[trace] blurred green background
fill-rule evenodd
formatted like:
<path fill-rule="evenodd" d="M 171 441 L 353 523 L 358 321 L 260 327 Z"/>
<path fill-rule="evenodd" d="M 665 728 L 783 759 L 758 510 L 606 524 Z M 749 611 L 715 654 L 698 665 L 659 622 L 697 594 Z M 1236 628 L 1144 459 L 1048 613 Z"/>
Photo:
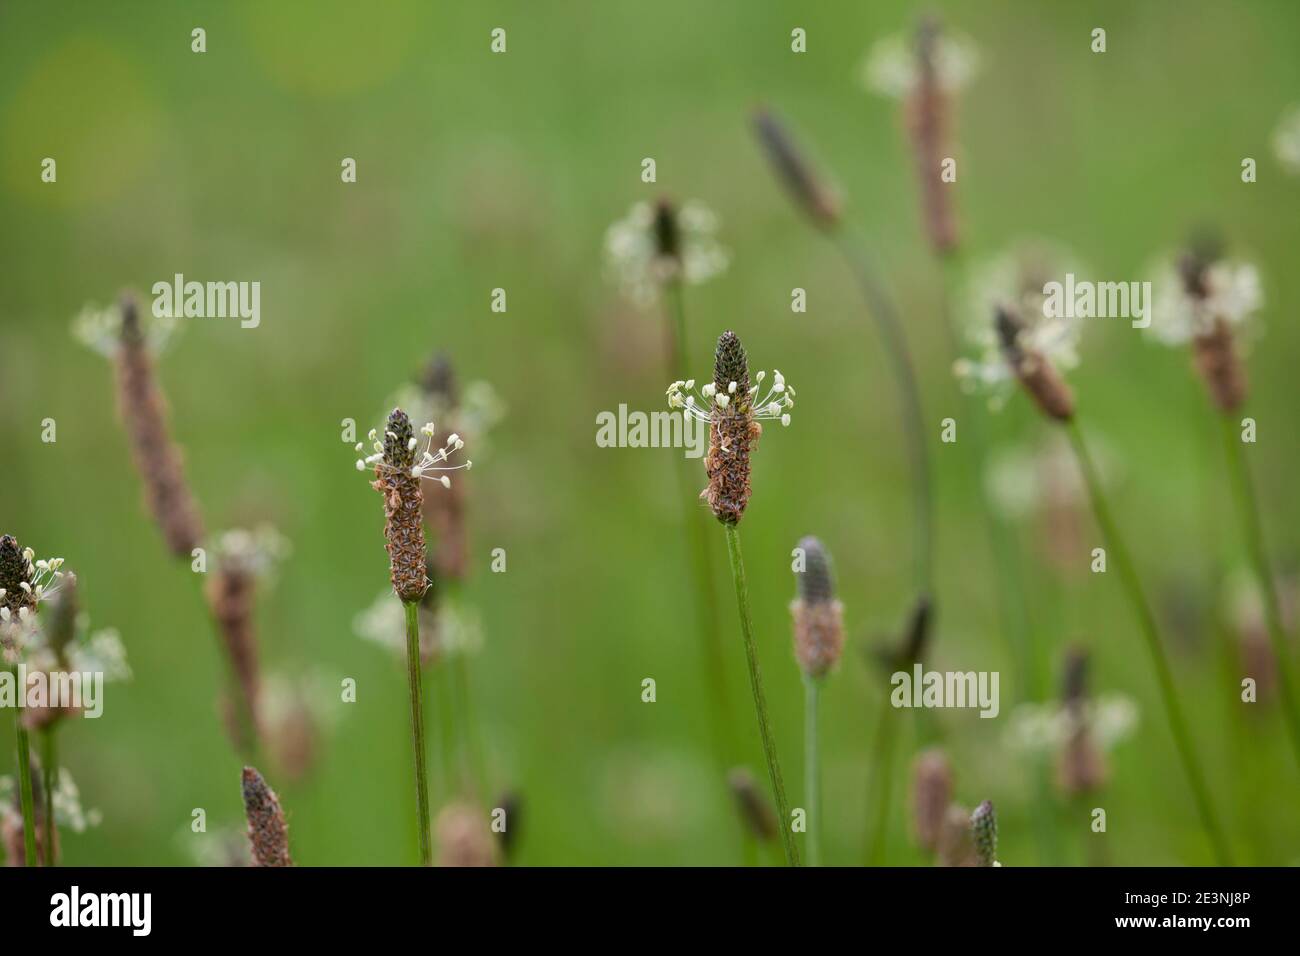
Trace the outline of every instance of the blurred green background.
<path fill-rule="evenodd" d="M 261 281 L 261 327 L 193 319 L 159 365 L 178 439 L 210 530 L 270 519 L 295 547 L 257 612 L 267 671 L 356 678 L 357 703 L 323 702 L 338 718 L 312 774 L 299 783 L 277 781 L 300 864 L 393 864 L 413 861 L 405 688 L 400 664 L 353 633 L 352 620 L 387 583 L 380 502 L 338 435 L 343 417 L 368 422 L 436 348 L 452 354 L 463 379 L 490 381 L 510 410 L 468 476 L 475 569 L 465 597 L 479 608 L 486 640 L 471 672 L 495 792 L 522 793 L 521 864 L 710 864 L 740 859 L 731 803 L 714 779 L 672 451 L 595 447 L 597 411 L 662 407 L 663 316 L 624 301 L 603 268 L 603 231 L 637 199 L 698 197 L 718 212 L 733 267 L 687 295 L 693 364 L 704 377 L 718 332 L 737 329 L 756 368 L 779 367 L 800 392 L 793 425 L 761 443 L 744 534 L 760 651 L 792 804 L 800 805 L 802 688 L 789 648 L 790 550 L 802 534 L 820 534 L 835 557 L 851 642 L 823 696 L 828 862 L 860 861 L 868 748 L 885 682 L 863 650 L 900 626 L 909 596 L 909 487 L 889 371 L 844 265 L 779 192 L 749 134 L 749 110 L 766 101 L 788 118 L 841 186 L 890 279 L 921 367 L 939 486 L 939 621 L 932 666 L 1002 672 L 1002 717 L 938 713 L 962 802 L 996 801 L 1004 866 L 1037 862 L 1029 766 L 1005 744 L 1017 688 L 997 612 L 977 482 L 937 440 L 939 419 L 958 410 L 939 313 L 939 279 L 919 230 L 913 172 L 896 104 L 862 89 L 857 70 L 869 45 L 933 9 L 979 46 L 982 67 L 957 107 L 960 218 L 971 260 L 1032 234 L 1064 241 L 1102 278 L 1133 279 L 1198 222 L 1215 221 L 1265 276 L 1266 335 L 1249 359 L 1260 442 L 1249 448 L 1275 557 L 1300 558 L 1300 501 L 1294 493 L 1300 179 L 1284 177 L 1267 142 L 1280 114 L 1300 97 L 1300 8 L 1290 3 L 772 3 L 661 0 L 651 3 L 6 3 L 0 6 L 0 396 L 0 524 L 40 554 L 65 556 L 95 625 L 121 629 L 136 677 L 110 689 L 104 718 L 65 726 L 62 757 L 104 823 L 63 843 L 67 864 L 190 864 L 192 809 L 205 808 L 210 829 L 240 824 L 239 768 L 215 713 L 224 665 L 189 570 L 170 562 L 146 513 L 113 405 L 111 368 L 68 333 L 82 306 L 171 277 Z M 1247 718 L 1248 749 L 1233 746 L 1213 608 L 1222 577 L 1241 565 L 1215 428 L 1184 354 L 1151 346 L 1123 321 L 1090 324 L 1075 384 L 1085 425 L 1121 467 L 1114 503 L 1165 618 L 1177 680 L 1240 860 L 1300 862 L 1296 773 L 1276 714 L 1263 702 Z M 1053 671 L 1068 640 L 1094 648 L 1093 689 L 1134 697 L 1142 720 L 1112 757 L 1106 844 L 1112 863 L 1209 863 L 1141 642 L 1113 575 L 1055 574 L 1026 525 L 1022 558 L 1035 643 Z M 754 773 L 763 776 L 720 531 L 714 539 L 732 706 Z M 1018 397 L 992 424 L 999 444 L 1035 441 L 1047 428 Z M 916 864 L 898 771 L 887 861 Z M 1057 831 L 1055 862 L 1078 862 L 1087 822 L 1077 816 Z M 894 712 L 900 758 L 915 751 L 910 714 Z M 1108 29 L 1108 53 L 1089 52 L 1092 27 Z M 1258 159 L 1259 183 L 1240 182 L 1242 157 Z M 491 28 L 507 29 L 508 53 L 489 53 Z M 58 184 L 39 181 L 44 156 L 58 158 Z M 808 53 L 790 53 L 791 28 L 807 29 Z M 808 313 L 790 313 L 793 287 L 808 289 Z M 341 158 L 357 159 L 358 182 L 340 183 Z M 507 573 L 489 573 L 489 550 L 507 551 Z M 492 288 L 507 289 L 508 313 L 489 311 Z M 640 182 L 645 156 L 657 159 L 658 184 Z M 190 52 L 193 27 L 207 29 L 207 53 Z M 658 702 L 641 703 L 642 678 L 656 678 Z M 57 420 L 57 443 L 40 442 L 45 417 Z M 12 770 L 12 743 L 0 749 L 0 773 Z"/>

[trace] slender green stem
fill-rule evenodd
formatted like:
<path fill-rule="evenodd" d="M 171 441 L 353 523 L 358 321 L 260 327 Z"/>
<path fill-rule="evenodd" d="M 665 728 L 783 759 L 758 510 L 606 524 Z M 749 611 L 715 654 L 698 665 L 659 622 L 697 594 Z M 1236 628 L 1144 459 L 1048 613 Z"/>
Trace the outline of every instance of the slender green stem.
<path fill-rule="evenodd" d="M 720 774 L 724 774 L 736 757 L 738 748 L 731 719 L 730 698 L 726 678 L 725 657 L 720 629 L 714 570 L 706 522 L 712 517 L 699 506 L 697 489 L 685 467 L 678 466 L 677 470 L 683 514 L 683 523 L 687 530 L 688 559 L 695 596 L 694 602 L 702 651 L 703 683 L 708 690 L 714 751 Z M 680 280 L 672 280 L 665 287 L 671 306 L 673 332 L 670 336 L 670 378 L 687 377 L 685 358 L 687 340 L 684 296 Z M 684 428 L 690 427 L 690 419 L 683 417 Z"/>
<path fill-rule="evenodd" d="M 890 697 L 887 692 L 882 698 L 880 711 L 872 747 L 869 773 L 873 776 L 868 788 L 868 809 L 872 812 L 864 858 L 866 866 L 878 866 L 883 863 L 886 843 L 886 832 L 892 794 L 895 733 L 890 732 L 889 721 L 892 710 Z"/>
<path fill-rule="evenodd" d="M 42 757 L 44 812 L 44 844 L 45 866 L 52 867 L 56 865 L 55 853 L 56 845 L 56 824 L 54 814 L 54 792 L 58 775 L 57 758 L 56 724 L 51 724 L 42 730 Z"/>
<path fill-rule="evenodd" d="M 820 758 L 818 726 L 818 714 L 820 683 L 818 678 L 804 674 L 805 700 L 805 800 L 807 804 L 807 838 L 809 866 L 822 866 L 821 834 L 823 829 L 821 799 Z"/>
<path fill-rule="evenodd" d="M 737 601 L 751 687 L 761 739 L 777 810 L 787 866 L 800 866 L 798 850 L 792 835 L 790 814 L 769 717 L 754 637 L 742 552 L 737 526 L 733 524 L 724 525 Z"/>
<path fill-rule="evenodd" d="M 905 436 L 911 462 L 914 521 L 914 564 L 915 586 L 920 595 L 931 596 L 933 580 L 933 493 L 921 394 L 905 335 L 894 304 L 882 281 L 876 273 L 862 243 L 845 226 L 833 234 L 836 246 L 845 258 L 860 287 L 869 312 L 876 323 L 893 371 Z"/>
<path fill-rule="evenodd" d="M 1270 569 L 1259 516 L 1258 506 L 1237 424 L 1226 413 L 1222 418 L 1224 441 L 1241 524 L 1253 570 L 1260 588 L 1267 628 L 1277 662 L 1278 679 L 1284 719 L 1298 766 L 1300 764 L 1300 708 L 1297 703 L 1291 653 L 1287 643 L 1275 581 Z"/>
<path fill-rule="evenodd" d="M 1152 658 L 1167 718 L 1203 824 L 1220 865 L 1231 865 L 1231 856 L 1208 790 L 1177 696 L 1171 670 L 1160 639 L 1155 619 L 1141 586 L 1141 582 L 1104 497 L 1101 484 L 1076 419 L 1072 419 L 1066 427 L 1089 493 L 1095 515 L 1109 553 L 1111 563 L 1117 570 L 1123 587 L 1138 619 L 1139 625 Z"/>
<path fill-rule="evenodd" d="M 407 654 L 407 670 L 415 771 L 418 837 L 421 865 L 429 867 L 432 863 L 431 834 L 426 762 L 426 753 L 421 686 L 421 670 L 418 617 L 418 602 L 404 602 Z"/>
<path fill-rule="evenodd" d="M 17 736 L 18 772 L 20 791 L 20 807 L 23 819 L 25 858 L 25 865 L 31 867 L 39 865 L 36 842 L 34 804 L 30 760 L 30 747 L 28 731 L 22 725 L 22 712 L 20 703 L 15 722 Z M 20 690 L 20 697 L 24 691 Z"/>

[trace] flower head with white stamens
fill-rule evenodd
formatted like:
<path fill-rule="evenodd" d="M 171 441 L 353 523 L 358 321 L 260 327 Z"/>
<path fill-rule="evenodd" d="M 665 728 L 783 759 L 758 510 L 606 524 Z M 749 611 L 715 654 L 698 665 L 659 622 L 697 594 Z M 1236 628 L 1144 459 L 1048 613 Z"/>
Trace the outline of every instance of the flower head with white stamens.
<path fill-rule="evenodd" d="M 671 279 L 678 279 L 689 285 L 701 284 L 726 270 L 730 262 L 730 253 L 715 239 L 719 225 L 717 215 L 700 201 L 691 200 L 678 207 L 664 200 L 656 205 L 646 202 L 637 202 L 625 217 L 609 226 L 605 236 L 605 256 L 609 272 L 631 299 L 644 306 L 653 301 L 661 284 Z"/>
<path fill-rule="evenodd" d="M 790 424 L 791 416 L 789 410 L 794 406 L 795 390 L 787 384 L 779 370 L 773 370 L 771 383 L 759 399 L 767 372 L 759 371 L 755 376 L 755 384 L 748 389 L 747 398 L 738 394 L 739 384 L 729 380 L 724 390 L 714 382 L 709 382 L 697 388 L 695 379 L 673 382 L 667 390 L 668 405 L 672 409 L 681 409 L 686 415 L 703 422 L 711 422 L 713 409 L 737 409 L 757 420 L 779 420 L 784 427 Z"/>
<path fill-rule="evenodd" d="M 750 455 L 762 431 L 760 419 L 776 419 L 788 426 L 795 393 L 778 370 L 774 370 L 772 383 L 763 394 L 764 371 L 757 373 L 751 386 L 746 353 L 735 333 L 727 330 L 718 340 L 713 378 L 697 391 L 694 380 L 676 381 L 666 391 L 669 406 L 698 421 L 709 423 L 709 451 L 705 458 L 705 467 L 710 483 L 702 493 L 718 520 L 727 525 L 735 525 L 742 517 L 750 496 Z"/>
<path fill-rule="evenodd" d="M 105 357 L 112 358 L 119 352 L 122 346 L 125 311 L 120 304 L 104 308 L 92 303 L 85 306 L 72 323 L 72 334 L 78 341 Z M 167 349 L 178 327 L 177 319 L 173 316 L 156 316 L 150 311 L 145 313 L 145 320 L 139 321 L 140 329 L 139 334 L 145 348 L 151 356 L 159 356 Z"/>
<path fill-rule="evenodd" d="M 35 626 L 34 617 L 37 607 L 58 592 L 64 576 L 62 558 L 37 559 L 31 548 L 21 548 L 13 535 L 5 535 L 0 538 L 0 636 L 9 650 L 13 650 L 28 631 Z"/>
<path fill-rule="evenodd" d="M 905 98 L 915 91 L 921 80 L 921 66 L 917 53 L 915 39 L 910 35 L 901 33 L 882 38 L 873 45 L 863 61 L 860 74 L 863 85 L 872 92 L 896 99 Z M 935 38 L 933 53 L 933 66 L 940 89 L 947 94 L 953 94 L 965 87 L 978 70 L 979 62 L 978 50 L 971 39 L 945 32 Z"/>
<path fill-rule="evenodd" d="M 1162 344 L 1173 346 L 1186 345 L 1195 338 L 1212 334 L 1220 320 L 1236 331 L 1251 329 L 1256 314 L 1265 302 L 1258 272 L 1252 263 L 1222 259 L 1213 254 L 1203 255 L 1192 249 L 1176 259 L 1166 260 L 1156 268 L 1152 284 L 1153 316 L 1147 333 Z"/>
<path fill-rule="evenodd" d="M 444 472 L 470 469 L 473 461 L 467 460 L 455 465 L 449 463 L 452 456 L 464 448 L 465 442 L 458 434 L 452 433 L 435 452 L 432 446 L 436 428 L 433 422 L 426 422 L 420 429 L 420 438 L 409 436 L 398 442 L 398 435 L 387 429 L 381 439 L 377 429 L 370 430 L 368 438 L 371 443 L 372 453 L 356 460 L 355 465 L 358 471 L 374 470 L 377 475 L 404 473 L 414 478 L 437 481 L 445 487 L 450 486 L 450 478 Z M 359 452 L 364 450 L 365 444 L 358 442 L 354 449 Z"/>
<path fill-rule="evenodd" d="M 991 317 L 1001 312 L 1016 317 L 1016 345 L 1026 353 L 1040 356 L 1060 371 L 1069 371 L 1079 364 L 1078 346 L 1082 331 L 1082 320 L 1068 315 L 1047 316 L 1045 286 L 1052 281 L 1060 281 L 1069 272 L 1080 273 L 1085 271 L 1070 251 L 1050 241 L 1035 239 L 1019 241 L 1012 249 L 973 270 L 962 299 L 969 305 L 963 318 L 965 338 L 973 353 L 954 362 L 953 371 L 964 391 L 988 394 L 990 408 L 1000 409 L 1012 393 L 1018 377 L 1017 369 L 1008 360 L 1002 334 Z"/>

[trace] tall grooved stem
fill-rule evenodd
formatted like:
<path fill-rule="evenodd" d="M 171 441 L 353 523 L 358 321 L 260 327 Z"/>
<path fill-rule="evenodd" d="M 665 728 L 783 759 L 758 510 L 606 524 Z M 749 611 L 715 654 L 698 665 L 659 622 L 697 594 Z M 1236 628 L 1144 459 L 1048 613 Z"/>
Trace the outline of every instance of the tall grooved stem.
<path fill-rule="evenodd" d="M 1159 637 L 1154 616 L 1147 602 L 1139 578 L 1105 500 L 1097 473 L 1076 420 L 1072 419 L 1066 427 L 1088 490 L 1096 519 L 1125 591 L 1133 607 L 1152 658 L 1166 714 L 1200 815 L 1220 866 L 1231 866 L 1231 856 L 1208 790 L 1182 711 L 1178 703 L 1171 671 Z"/>
<path fill-rule="evenodd" d="M 733 524 L 724 524 L 731 567 L 734 582 L 752 692 L 762 743 L 778 813 L 780 829 L 787 865 L 800 866 L 798 850 L 793 839 L 790 814 L 769 717 L 755 643 L 740 541 L 737 527 Z"/>
<path fill-rule="evenodd" d="M 818 730 L 819 680 L 811 675 L 804 674 L 805 698 L 805 800 L 807 804 L 807 835 L 809 866 L 821 866 L 821 834 L 822 830 L 819 737 Z"/>
<path fill-rule="evenodd" d="M 429 867 L 432 863 L 430 823 L 421 686 L 421 670 L 418 616 L 418 604 L 414 602 L 404 602 L 407 654 L 407 671 L 414 756 L 417 805 L 417 822 L 421 865 Z"/>
<path fill-rule="evenodd" d="M 1300 710 L 1297 703 L 1291 653 L 1286 641 L 1279 600 L 1274 579 L 1271 573 L 1259 518 L 1258 506 L 1236 423 L 1226 413 L 1222 418 L 1224 440 L 1229 462 L 1229 469 L 1242 527 L 1254 573 L 1258 580 L 1268 631 L 1276 659 L 1284 720 L 1298 765 L 1300 765 Z"/>

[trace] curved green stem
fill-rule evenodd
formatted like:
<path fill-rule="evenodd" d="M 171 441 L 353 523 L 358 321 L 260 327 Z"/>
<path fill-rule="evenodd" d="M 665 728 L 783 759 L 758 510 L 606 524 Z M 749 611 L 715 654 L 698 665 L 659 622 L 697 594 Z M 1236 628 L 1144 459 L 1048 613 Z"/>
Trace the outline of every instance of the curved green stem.
<path fill-rule="evenodd" d="M 813 676 L 804 674 L 805 698 L 805 800 L 807 804 L 807 841 L 810 866 L 821 866 L 821 790 L 819 740 L 818 730 L 819 680 Z"/>
<path fill-rule="evenodd" d="M 1123 587 L 1138 619 L 1139 626 L 1151 655 L 1166 715 L 1203 824 L 1220 865 L 1231 866 L 1231 856 L 1177 698 L 1173 677 L 1159 636 L 1155 619 L 1141 586 L 1141 582 L 1104 497 L 1099 478 L 1076 420 L 1072 418 L 1066 427 L 1088 490 L 1096 519 L 1109 552 L 1111 563 L 1117 570 Z"/>
<path fill-rule="evenodd" d="M 42 731 L 42 763 L 44 787 L 43 795 L 44 801 L 44 838 L 45 866 L 52 867 L 56 864 L 55 854 L 56 846 L 56 826 L 53 801 L 57 778 L 57 757 L 56 724 L 52 724 Z"/>
<path fill-rule="evenodd" d="M 790 814 L 769 717 L 754 637 L 741 547 L 737 527 L 733 524 L 724 524 L 748 667 L 750 682 L 763 749 L 776 804 L 787 865 L 800 866 L 798 850 L 793 839 Z"/>
<path fill-rule="evenodd" d="M 421 670 L 418 616 L 418 604 L 414 602 L 404 602 L 407 655 L 407 670 L 412 734 L 414 754 L 418 837 L 421 866 L 431 866 L 432 860 L 430 822 L 421 685 Z"/>
<path fill-rule="evenodd" d="M 1224 442 L 1229 462 L 1229 469 L 1242 528 L 1253 569 L 1260 588 L 1267 628 L 1277 662 L 1279 686 L 1284 720 L 1297 762 L 1300 767 L 1300 711 L 1297 704 L 1291 654 L 1286 639 L 1275 582 L 1269 566 L 1255 495 L 1237 424 L 1226 414 L 1222 416 Z"/>

